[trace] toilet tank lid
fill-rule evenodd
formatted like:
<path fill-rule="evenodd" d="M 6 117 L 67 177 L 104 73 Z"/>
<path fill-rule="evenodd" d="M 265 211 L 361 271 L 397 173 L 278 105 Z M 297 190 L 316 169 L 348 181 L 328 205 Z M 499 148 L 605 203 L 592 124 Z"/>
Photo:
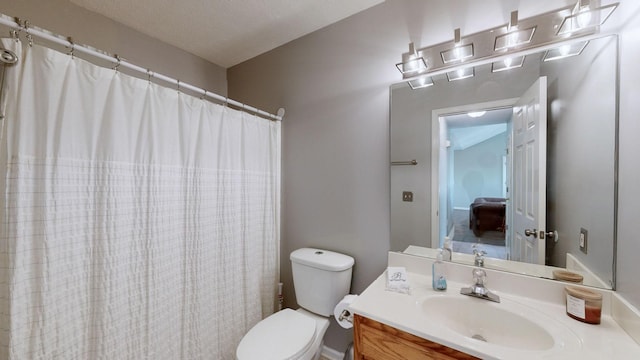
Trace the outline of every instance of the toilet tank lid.
<path fill-rule="evenodd" d="M 302 248 L 296 250 L 291 253 L 290 258 L 292 262 L 301 264 L 320 269 L 330 271 L 343 271 L 351 268 L 354 264 L 354 259 L 350 256 L 326 250 L 311 248 Z"/>

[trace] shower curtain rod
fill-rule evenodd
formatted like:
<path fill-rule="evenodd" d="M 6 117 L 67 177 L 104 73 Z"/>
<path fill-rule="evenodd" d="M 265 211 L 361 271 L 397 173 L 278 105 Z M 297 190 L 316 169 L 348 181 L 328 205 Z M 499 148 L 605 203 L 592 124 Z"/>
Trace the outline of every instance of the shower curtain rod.
<path fill-rule="evenodd" d="M 254 107 L 245 104 L 211 92 L 206 90 L 167 76 L 149 70 L 121 59 L 118 55 L 114 56 L 97 51 L 83 45 L 74 44 L 70 38 L 65 39 L 48 31 L 36 27 L 32 27 L 27 20 L 22 22 L 17 18 L 12 18 L 4 14 L 0 14 L 0 24 L 8 27 L 18 32 L 23 32 L 28 36 L 33 36 L 71 49 L 71 54 L 78 52 L 95 58 L 114 63 L 116 68 L 123 67 L 148 76 L 177 86 L 179 91 L 181 89 L 186 89 L 201 95 L 203 98 L 208 97 L 240 108 L 244 111 L 254 113 L 271 120 L 281 121 L 284 115 L 284 109 L 280 108 L 277 115 L 272 114 Z"/>

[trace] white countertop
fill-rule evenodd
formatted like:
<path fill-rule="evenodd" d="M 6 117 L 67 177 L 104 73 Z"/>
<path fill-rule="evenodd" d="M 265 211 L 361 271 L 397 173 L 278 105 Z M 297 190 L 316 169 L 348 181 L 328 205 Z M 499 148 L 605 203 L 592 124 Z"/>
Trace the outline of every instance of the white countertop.
<path fill-rule="evenodd" d="M 386 274 L 384 273 L 373 282 L 350 306 L 352 312 L 415 335 L 484 359 L 581 359 L 640 359 L 640 347 L 615 321 L 609 314 L 603 313 L 600 325 L 586 324 L 573 319 L 566 315 L 565 306 L 557 303 L 535 300 L 503 292 L 495 291 L 501 298 L 505 304 L 515 303 L 530 307 L 544 316 L 550 317 L 566 329 L 576 335 L 579 340 L 574 344 L 559 344 L 550 350 L 538 351 L 516 350 L 465 337 L 441 324 L 429 320 L 420 308 L 421 301 L 427 297 L 443 293 L 431 289 L 431 277 L 409 272 L 408 276 L 411 287 L 411 295 L 398 293 L 386 290 Z M 446 293 L 451 296 L 466 296 L 459 294 L 460 288 L 470 285 L 449 281 Z"/>

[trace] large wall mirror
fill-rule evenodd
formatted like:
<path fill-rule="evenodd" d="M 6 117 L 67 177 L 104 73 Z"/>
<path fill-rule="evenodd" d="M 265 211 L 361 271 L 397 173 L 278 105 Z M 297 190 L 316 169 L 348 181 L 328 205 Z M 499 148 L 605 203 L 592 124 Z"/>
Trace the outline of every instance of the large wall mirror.
<path fill-rule="evenodd" d="M 414 90 L 405 83 L 391 85 L 390 135 L 391 217 L 391 250 L 429 256 L 449 238 L 453 249 L 453 261 L 473 264 L 477 253 L 484 253 L 484 267 L 556 279 L 559 273 L 578 274 L 584 285 L 615 288 L 615 268 L 618 76 L 618 39 L 614 34 L 590 40 L 578 55 L 549 60 L 545 51 L 527 54 L 521 67 L 493 72 L 491 63 L 473 67 L 475 76 L 449 82 L 446 76 L 436 77 L 433 86 Z"/>

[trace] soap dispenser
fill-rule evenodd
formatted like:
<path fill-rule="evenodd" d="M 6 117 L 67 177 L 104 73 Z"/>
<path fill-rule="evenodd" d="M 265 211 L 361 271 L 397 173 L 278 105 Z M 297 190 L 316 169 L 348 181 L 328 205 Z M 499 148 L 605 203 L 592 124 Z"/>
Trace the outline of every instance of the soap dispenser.
<path fill-rule="evenodd" d="M 443 250 L 439 247 L 437 256 L 435 261 L 432 266 L 432 289 L 440 291 L 446 290 L 447 286 L 445 272 L 445 265 L 443 262 Z"/>

